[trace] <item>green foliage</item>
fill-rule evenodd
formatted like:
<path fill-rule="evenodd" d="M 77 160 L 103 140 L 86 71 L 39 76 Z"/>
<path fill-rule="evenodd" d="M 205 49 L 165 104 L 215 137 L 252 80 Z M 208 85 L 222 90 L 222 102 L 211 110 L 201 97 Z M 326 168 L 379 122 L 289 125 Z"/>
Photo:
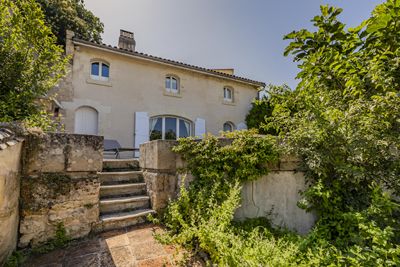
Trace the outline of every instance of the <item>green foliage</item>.
<path fill-rule="evenodd" d="M 0 122 L 22 121 L 26 121 L 27 124 L 35 126 L 40 125 L 46 128 L 51 126 L 47 116 L 43 116 L 42 105 L 40 99 L 46 96 L 46 94 L 58 81 L 65 73 L 65 67 L 68 59 L 63 57 L 63 49 L 55 44 L 55 38 L 52 34 L 49 28 L 44 25 L 43 14 L 38 4 L 31 0 L 12 1 L 10 0 L 0 0 L 0 104 Z"/>
<path fill-rule="evenodd" d="M 57 43 L 61 45 L 65 45 L 66 37 L 66 30 L 73 30 L 77 36 L 85 40 L 92 41 L 99 43 L 101 42 L 101 35 L 104 30 L 104 26 L 98 17 L 97 17 L 90 11 L 85 8 L 84 0 L 36 0 L 41 6 L 45 15 L 46 24 L 50 26 L 54 35 L 57 36 Z"/>
<path fill-rule="evenodd" d="M 300 206 L 308 210 L 315 210 L 319 219 L 313 231 L 307 238 L 307 244 L 319 244 L 308 252 L 308 259 L 318 266 L 331 264 L 340 265 L 373 266 L 391 266 L 400 264 L 399 235 L 399 206 L 393 195 L 400 195 L 400 99 L 399 95 L 400 69 L 400 10 L 398 1 L 388 0 L 373 11 L 372 17 L 355 28 L 345 30 L 345 25 L 336 18 L 343 10 L 322 5 L 321 14 L 312 20 L 317 28 L 315 32 L 303 30 L 290 33 L 285 37 L 292 40 L 284 53 L 293 55 L 301 70 L 297 76 L 300 80 L 296 92 L 277 104 L 273 112 L 274 116 L 267 119 L 267 125 L 281 129 L 280 135 L 290 152 L 298 155 L 303 159 L 306 175 L 311 185 L 304 193 Z M 391 192 L 392 196 L 383 192 L 382 187 Z M 292 112 L 287 107 L 295 107 L 296 112 Z"/>
<path fill-rule="evenodd" d="M 192 138 L 180 139 L 174 151 L 180 153 L 187 162 L 187 167 L 182 172 L 189 172 L 197 178 L 186 188 L 182 185 L 179 198 L 170 204 L 165 213 L 163 221 L 170 230 L 168 237 L 164 237 L 164 241 L 177 243 L 199 251 L 205 251 L 210 255 L 212 262 L 225 266 L 253 265 L 257 262 L 278 266 L 294 260 L 295 247 L 284 240 L 275 240 L 262 226 L 250 230 L 232 224 L 233 215 L 239 204 L 241 188 L 243 182 L 256 179 L 260 176 L 267 173 L 266 163 L 276 161 L 278 157 L 275 138 L 255 136 L 256 131 L 239 131 L 237 132 L 223 134 L 227 139 L 220 140 L 213 136 L 206 136 L 204 140 L 199 141 Z"/>
<path fill-rule="evenodd" d="M 12 267 L 23 266 L 28 258 L 32 256 L 32 254 L 44 254 L 52 251 L 59 248 L 64 248 L 68 245 L 71 240 L 69 236 L 67 235 L 66 230 L 62 222 L 57 224 L 56 228 L 55 237 L 47 243 L 35 248 L 31 249 L 27 249 L 19 251 L 14 251 L 10 257 L 6 260 L 5 267 Z"/>
<path fill-rule="evenodd" d="M 32 253 L 37 254 L 42 254 L 47 253 L 54 250 L 58 248 L 62 248 L 66 247 L 71 240 L 69 236 L 67 235 L 66 230 L 63 223 L 62 222 L 57 224 L 56 232 L 55 234 L 55 238 L 51 240 L 45 244 L 39 247 L 32 249 Z"/>
<path fill-rule="evenodd" d="M 265 134 L 278 135 L 279 130 L 272 127 L 265 127 L 265 123 L 267 118 L 271 117 L 276 103 L 281 103 L 280 98 L 286 98 L 288 95 L 293 93 L 287 85 L 277 86 L 271 84 L 268 85 L 266 90 L 267 96 L 265 96 L 261 99 L 253 100 L 252 107 L 246 117 L 246 122 L 247 126 L 251 129 L 257 129 L 260 134 Z"/>
<path fill-rule="evenodd" d="M 299 206 L 316 214 L 319 219 L 311 232 L 303 238 L 286 232 L 272 231 L 265 227 L 257 227 L 253 222 L 246 222 L 241 228 L 232 223 L 233 211 L 239 203 L 240 184 L 248 178 L 253 179 L 261 173 L 249 171 L 251 175 L 239 175 L 248 164 L 258 169 L 248 158 L 258 154 L 255 158 L 275 154 L 270 150 L 252 150 L 243 154 L 247 145 L 229 147 L 238 154 L 237 162 L 226 156 L 211 138 L 197 143 L 192 140 L 182 141 L 176 149 L 189 161 L 188 168 L 197 179 L 186 189 L 182 188 L 180 197 L 168 207 L 165 219 L 166 224 L 171 230 L 169 237 L 171 241 L 206 251 L 214 263 L 225 266 L 400 266 L 400 207 L 399 203 L 400 187 L 400 33 L 400 1 L 388 0 L 375 8 L 370 18 L 357 27 L 348 29 L 338 19 L 342 9 L 322 5 L 320 15 L 312 18 L 316 31 L 303 30 L 292 32 L 285 37 L 291 41 L 284 53 L 293 56 L 300 69 L 298 76 L 299 84 L 295 91 L 273 99 L 271 116 L 264 116 L 265 123 L 260 128 L 277 130 L 285 152 L 302 157 L 309 188 L 303 192 Z M 237 170 L 232 175 L 230 169 Z"/>
<path fill-rule="evenodd" d="M 8 257 L 5 263 L 4 267 L 17 267 L 22 265 L 26 260 L 26 255 L 20 251 L 14 251 L 11 256 Z"/>

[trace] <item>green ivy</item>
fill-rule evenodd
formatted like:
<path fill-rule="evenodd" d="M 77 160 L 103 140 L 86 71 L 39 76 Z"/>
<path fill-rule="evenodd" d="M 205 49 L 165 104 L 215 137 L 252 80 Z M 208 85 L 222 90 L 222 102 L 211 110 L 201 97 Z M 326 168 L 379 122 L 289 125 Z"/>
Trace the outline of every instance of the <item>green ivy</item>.
<path fill-rule="evenodd" d="M 375 8 L 370 18 L 354 28 L 347 28 L 338 18 L 342 9 L 322 5 L 320 14 L 311 20 L 316 28 L 314 32 L 304 29 L 290 33 L 284 38 L 292 40 L 284 54 L 293 56 L 300 69 L 297 77 L 300 81 L 295 91 L 274 99 L 271 116 L 264 116 L 265 122 L 259 127 L 278 131 L 284 153 L 294 154 L 301 158 L 309 186 L 302 194 L 303 198 L 299 203 L 300 207 L 317 215 L 316 225 L 308 235 L 301 237 L 290 233 L 271 230 L 267 223 L 256 227 L 251 221 L 238 226 L 232 222 L 235 209 L 239 205 L 241 184 L 246 181 L 254 179 L 267 172 L 263 164 L 277 159 L 278 153 L 274 141 L 269 138 L 255 138 L 253 133 L 234 133 L 230 144 L 222 147 L 215 137 L 207 137 L 199 142 L 193 139 L 181 140 L 175 151 L 183 155 L 188 164 L 186 170 L 196 177 L 187 189 L 183 187 L 178 199 L 170 204 L 163 220 L 170 230 L 167 241 L 180 243 L 194 249 L 207 252 L 212 262 L 222 266 L 400 266 L 400 90 L 400 0 L 388 0 Z"/>
<path fill-rule="evenodd" d="M 243 182 L 254 180 L 268 173 L 267 163 L 277 161 L 279 157 L 276 138 L 271 136 L 258 136 L 256 131 L 239 131 L 232 133 L 223 133 L 222 139 L 209 135 L 202 140 L 197 140 L 193 138 L 179 139 L 179 143 L 173 150 L 181 155 L 187 164 L 185 168 L 181 170 L 182 175 L 189 172 L 196 177 L 187 188 L 182 186 L 178 199 L 169 205 L 164 215 L 163 222 L 169 229 L 169 234 L 163 241 L 177 243 L 196 250 L 207 252 L 213 262 L 224 266 L 253 265 L 259 262 L 276 266 L 284 266 L 285 261 L 294 261 L 296 246 L 284 240 L 275 240 L 272 235 L 264 236 L 268 229 L 261 226 L 250 230 L 236 225 L 232 222 L 235 211 L 240 203 L 240 194 Z M 271 258 L 267 256 L 272 253 L 277 257 Z"/>

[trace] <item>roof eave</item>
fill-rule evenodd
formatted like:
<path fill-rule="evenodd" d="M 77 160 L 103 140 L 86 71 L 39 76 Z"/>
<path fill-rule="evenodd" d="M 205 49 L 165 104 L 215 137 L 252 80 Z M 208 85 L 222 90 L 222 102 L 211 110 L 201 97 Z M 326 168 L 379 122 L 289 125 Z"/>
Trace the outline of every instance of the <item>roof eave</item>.
<path fill-rule="evenodd" d="M 265 87 L 266 85 L 265 83 L 251 80 L 244 78 L 232 75 L 222 73 L 208 69 L 183 63 L 157 57 L 137 52 L 135 52 L 110 46 L 110 45 L 99 44 L 75 38 L 74 37 L 73 43 L 77 45 L 81 45 L 110 52 L 132 57 L 165 65 L 167 65 L 189 70 L 208 75 L 215 77 L 221 78 L 238 82 L 254 86 L 257 89 L 261 87 Z"/>

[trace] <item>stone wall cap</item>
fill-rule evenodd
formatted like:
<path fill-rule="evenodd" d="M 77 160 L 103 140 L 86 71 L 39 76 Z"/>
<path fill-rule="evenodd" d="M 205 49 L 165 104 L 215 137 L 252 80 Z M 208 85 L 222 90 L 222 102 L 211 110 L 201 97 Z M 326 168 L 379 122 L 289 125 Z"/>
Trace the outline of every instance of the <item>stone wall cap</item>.
<path fill-rule="evenodd" d="M 4 150 L 8 147 L 13 146 L 23 141 L 25 139 L 17 135 L 21 135 L 24 131 L 20 125 L 11 123 L 0 123 L 0 150 Z"/>

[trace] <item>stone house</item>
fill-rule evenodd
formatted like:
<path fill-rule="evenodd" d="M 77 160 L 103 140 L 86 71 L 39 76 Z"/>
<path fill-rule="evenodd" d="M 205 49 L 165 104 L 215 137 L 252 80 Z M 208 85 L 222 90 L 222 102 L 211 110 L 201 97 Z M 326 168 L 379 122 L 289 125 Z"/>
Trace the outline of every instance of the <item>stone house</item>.
<path fill-rule="evenodd" d="M 133 33 L 121 30 L 118 48 L 77 39 L 71 31 L 67 33 L 66 53 L 71 55 L 71 71 L 57 89 L 55 114 L 63 114 L 62 121 L 67 132 L 74 133 L 102 135 L 107 139 L 117 140 L 124 147 L 137 147 L 144 142 L 156 139 L 175 139 L 188 136 L 201 136 L 206 133 L 218 134 L 222 130 L 246 129 L 245 117 L 251 106 L 252 100 L 258 96 L 258 90 L 266 87 L 264 83 L 236 76 L 233 69 L 208 69 L 141 53 L 135 51 L 135 42 Z"/>

